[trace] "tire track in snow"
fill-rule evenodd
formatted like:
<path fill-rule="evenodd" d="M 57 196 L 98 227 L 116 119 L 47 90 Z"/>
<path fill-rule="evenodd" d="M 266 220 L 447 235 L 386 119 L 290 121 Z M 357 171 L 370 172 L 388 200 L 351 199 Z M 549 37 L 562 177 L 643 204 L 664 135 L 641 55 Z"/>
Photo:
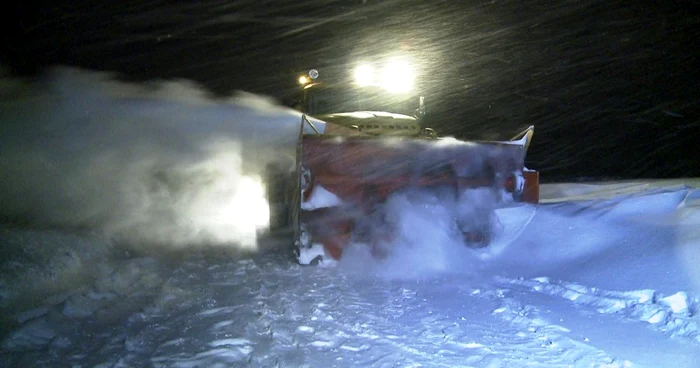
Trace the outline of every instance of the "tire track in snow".
<path fill-rule="evenodd" d="M 607 314 L 617 314 L 629 319 L 648 323 L 656 329 L 668 336 L 679 337 L 693 340 L 700 343 L 700 321 L 697 316 L 700 306 L 700 297 L 680 291 L 671 295 L 665 295 L 652 289 L 625 291 L 608 291 L 571 282 L 551 281 L 547 278 L 537 278 L 528 280 L 520 279 L 506 281 L 512 284 L 524 286 L 538 292 L 560 297 L 572 301 L 575 305 L 594 307 L 598 313 Z"/>
<path fill-rule="evenodd" d="M 58 362 L 80 365 L 122 367 L 149 365 L 156 367 L 243 367 L 340 367 L 357 366 L 380 367 L 515 367 L 532 366 L 623 367 L 603 351 L 573 338 L 566 332 L 536 319 L 536 307 L 518 302 L 518 285 L 488 281 L 475 281 L 464 275 L 436 277 L 418 280 L 389 280 L 345 273 L 340 270 L 298 266 L 290 262 L 282 252 L 276 251 L 258 255 L 252 259 L 221 261 L 194 256 L 182 263 L 167 276 L 149 303 L 129 314 L 112 329 L 102 329 L 91 344 L 66 346 L 41 359 L 48 367 Z"/>
<path fill-rule="evenodd" d="M 191 291 L 198 290 L 195 303 L 178 315 L 154 307 L 152 316 L 142 315 L 143 323 L 155 326 L 139 332 L 140 341 L 150 341 L 150 345 L 142 344 L 142 350 L 123 362 L 138 362 L 148 358 L 157 367 L 207 365 L 286 367 L 320 366 L 335 367 L 357 366 L 388 367 L 434 366 L 450 367 L 575 366 L 603 366 L 616 361 L 601 351 L 581 343 L 574 343 L 559 332 L 543 326 L 533 329 L 533 322 L 527 319 L 503 318 L 504 314 L 497 312 L 506 299 L 494 288 L 464 284 L 469 280 L 454 278 L 406 281 L 365 278 L 331 269 L 301 267 L 290 263 L 280 254 L 269 253 L 254 259 L 209 266 L 203 261 L 184 264 L 175 280 L 181 288 Z"/>
<path fill-rule="evenodd" d="M 700 341 L 697 316 L 698 297 L 681 292 L 667 296 L 653 290 L 611 291 L 587 286 L 571 282 L 551 281 L 547 278 L 523 279 L 509 279 L 497 277 L 494 283 L 509 292 L 509 301 L 520 314 L 530 315 L 535 324 L 559 329 L 576 341 L 582 341 L 600 348 L 620 358 L 625 357 L 637 364 L 652 367 L 695 367 L 700 358 Z"/>
<path fill-rule="evenodd" d="M 585 362 L 587 366 L 616 365 L 615 360 L 599 350 L 582 343 L 576 343 L 545 329 L 532 330 L 530 321 L 506 319 L 495 313 L 502 301 L 474 293 L 474 287 L 456 288 L 465 280 L 395 281 L 361 278 L 331 270 L 317 268 L 279 267 L 279 258 L 272 255 L 260 272 L 274 277 L 263 277 L 258 298 L 262 303 L 264 323 L 257 325 L 257 330 L 269 332 L 272 340 L 261 351 L 273 353 L 254 356 L 251 361 L 261 365 L 291 366 L 297 364 L 316 366 L 417 366 L 425 363 L 434 366 L 517 366 L 543 364 L 562 365 Z M 554 350 L 549 343 L 543 343 L 545 334 L 559 343 Z"/>

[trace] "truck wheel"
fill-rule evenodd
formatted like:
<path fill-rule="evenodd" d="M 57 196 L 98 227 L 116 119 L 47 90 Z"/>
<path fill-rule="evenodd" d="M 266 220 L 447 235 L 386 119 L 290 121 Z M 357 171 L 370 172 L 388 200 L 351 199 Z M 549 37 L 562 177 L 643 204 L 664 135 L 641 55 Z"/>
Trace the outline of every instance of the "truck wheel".
<path fill-rule="evenodd" d="M 272 163 L 267 165 L 265 172 L 266 194 L 269 205 L 269 227 L 271 231 L 281 229 L 289 225 L 289 205 L 286 197 L 289 187 L 289 178 L 280 164 L 276 163 Z"/>

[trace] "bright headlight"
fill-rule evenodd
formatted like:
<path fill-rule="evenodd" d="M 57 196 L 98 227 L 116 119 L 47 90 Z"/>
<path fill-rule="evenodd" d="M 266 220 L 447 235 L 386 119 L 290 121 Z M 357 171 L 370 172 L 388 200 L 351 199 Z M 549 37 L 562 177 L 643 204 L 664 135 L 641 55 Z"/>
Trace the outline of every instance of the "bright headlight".
<path fill-rule="evenodd" d="M 414 71 L 408 62 L 401 60 L 394 60 L 387 63 L 383 71 L 382 71 L 381 86 L 390 92 L 401 93 L 409 92 L 413 87 L 415 76 Z"/>
<path fill-rule="evenodd" d="M 358 66 L 355 70 L 354 75 L 355 81 L 358 85 L 363 86 L 367 86 L 375 84 L 374 75 L 374 69 L 371 65 L 363 64 Z"/>

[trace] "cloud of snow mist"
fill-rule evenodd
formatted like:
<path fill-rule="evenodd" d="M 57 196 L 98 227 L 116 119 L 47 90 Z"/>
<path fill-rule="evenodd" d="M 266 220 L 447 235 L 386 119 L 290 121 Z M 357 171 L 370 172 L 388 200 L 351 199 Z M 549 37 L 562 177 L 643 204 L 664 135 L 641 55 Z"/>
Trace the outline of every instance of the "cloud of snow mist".
<path fill-rule="evenodd" d="M 380 243 L 379 251 L 387 256 L 380 258 L 373 257 L 369 245 L 362 243 L 350 244 L 340 263 L 341 268 L 392 278 L 418 278 L 437 274 L 454 273 L 477 275 L 482 265 L 482 261 L 501 251 L 525 225 L 526 221 L 506 223 L 497 214 L 498 195 L 487 189 L 466 190 L 458 199 L 448 191 L 420 190 L 398 193 L 391 196 L 383 206 L 382 211 L 383 221 L 378 221 L 371 225 L 374 238 L 388 236 L 388 240 Z M 493 238 L 488 248 L 481 249 L 467 248 L 464 238 L 463 227 L 475 225 L 483 229 L 491 230 Z"/>
<path fill-rule="evenodd" d="M 271 160 L 286 157 L 293 162 L 301 117 L 300 113 L 279 106 L 261 97 L 240 94 L 227 99 L 215 99 L 191 82 L 183 81 L 131 84 L 117 81 L 109 74 L 83 71 L 69 68 L 56 68 L 38 80 L 29 81 L 7 78 L 0 79 L 0 191 L 0 215 L 4 221 L 27 223 L 33 226 L 53 226 L 98 229 L 129 244 L 183 247 L 195 245 L 232 244 L 247 248 L 255 248 L 256 231 L 267 226 L 267 203 L 264 197 L 262 167 Z"/>

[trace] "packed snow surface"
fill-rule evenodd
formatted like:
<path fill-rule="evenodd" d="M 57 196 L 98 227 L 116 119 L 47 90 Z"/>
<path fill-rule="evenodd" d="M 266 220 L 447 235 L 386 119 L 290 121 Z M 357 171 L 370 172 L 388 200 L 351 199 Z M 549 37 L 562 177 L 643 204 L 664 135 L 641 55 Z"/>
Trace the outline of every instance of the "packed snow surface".
<path fill-rule="evenodd" d="M 341 261 L 329 268 L 296 265 L 289 234 L 265 234 L 246 214 L 260 207 L 257 183 L 261 185 L 256 165 L 244 170 L 238 159 L 250 151 L 237 149 L 251 143 L 234 135 L 216 134 L 231 145 L 219 150 L 177 154 L 187 165 L 154 148 L 147 157 L 110 155 L 97 162 L 89 157 L 107 142 L 79 147 L 87 166 L 65 166 L 64 174 L 76 175 L 74 181 L 53 172 L 35 174 L 59 179 L 53 186 L 36 183 L 30 188 L 46 200 L 24 204 L 30 222 L 0 226 L 2 253 L 0 260 L 0 366 L 159 367 L 699 367 L 700 357 L 700 267 L 700 180 L 543 184 L 542 203 L 498 210 L 501 231 L 495 249 L 477 252 L 462 246 L 453 236 L 447 218 L 449 203 L 438 202 L 428 193 L 413 197 L 400 192 L 388 201 L 389 213 L 400 231 L 386 260 L 372 259 L 364 244 L 353 244 Z M 271 114 L 245 104 L 246 108 L 177 104 L 150 110 L 153 101 L 124 102 L 130 109 L 139 104 L 156 115 L 176 106 L 184 111 L 218 111 L 224 116 L 241 116 L 260 124 Z M 245 226 L 221 234 L 215 223 L 199 223 L 171 232 L 166 219 L 182 224 L 198 209 L 207 213 L 207 204 L 245 222 Z M 167 174 L 163 187 L 185 180 L 179 190 L 147 192 L 141 181 L 153 162 Z M 41 163 L 68 163 L 41 150 L 23 169 L 7 159 L 2 163 L 26 180 Z M 90 223 L 90 214 L 111 212 L 98 193 L 122 193 L 129 201 L 112 215 Z M 240 199 L 232 205 L 215 197 L 200 198 L 194 182 Z M 82 170 L 102 162 L 126 169 L 122 176 Z M 3 181 L 3 188 L 22 194 L 18 183 Z M 77 197 L 52 198 L 56 193 L 83 193 Z M 202 170 L 211 174 L 206 182 L 194 180 Z M 142 188 L 134 198 L 121 190 Z M 23 112 L 4 109 L 4 119 Z M 72 213 L 43 212 L 54 206 Z M 27 154 L 33 150 L 9 150 L 4 152 Z M 176 196 L 163 203 L 160 194 Z M 98 103 L 111 104 L 97 93 Z M 197 114 L 202 125 L 210 118 Z M 136 210 L 132 219 L 122 211 Z M 201 132 L 193 135 L 208 142 Z"/>

